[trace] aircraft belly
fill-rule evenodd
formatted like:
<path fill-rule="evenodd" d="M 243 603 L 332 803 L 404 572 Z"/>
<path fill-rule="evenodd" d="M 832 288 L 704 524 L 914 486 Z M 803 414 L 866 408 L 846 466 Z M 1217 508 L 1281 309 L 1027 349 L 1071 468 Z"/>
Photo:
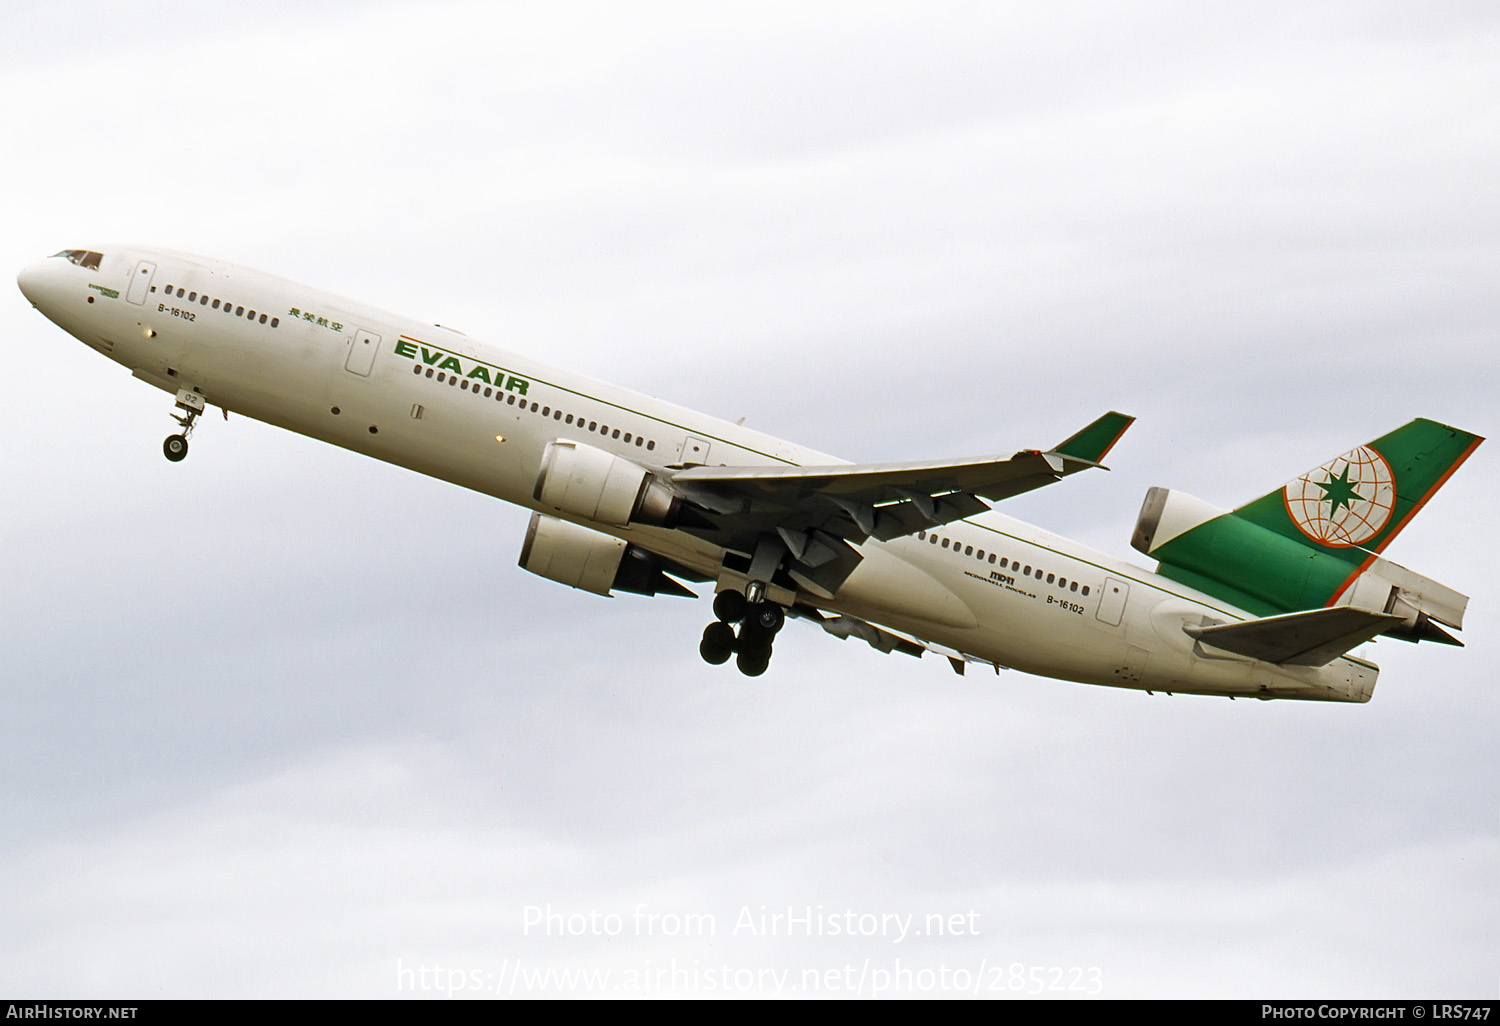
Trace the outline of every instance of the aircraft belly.
<path fill-rule="evenodd" d="M 964 630 L 976 627 L 979 622 L 973 609 L 952 589 L 923 569 L 897 556 L 884 546 L 867 544 L 863 550 L 864 558 L 838 591 L 832 605 L 855 615 L 889 624 L 899 621 L 917 630 L 934 627 Z"/>

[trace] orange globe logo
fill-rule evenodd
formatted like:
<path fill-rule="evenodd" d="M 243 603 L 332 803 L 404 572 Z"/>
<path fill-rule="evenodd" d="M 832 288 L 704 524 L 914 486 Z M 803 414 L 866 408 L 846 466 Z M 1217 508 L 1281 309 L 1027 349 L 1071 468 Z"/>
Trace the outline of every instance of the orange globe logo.
<path fill-rule="evenodd" d="M 1387 524 L 1394 510 L 1396 491 L 1393 474 L 1389 465 L 1378 452 L 1367 446 L 1361 446 L 1290 482 L 1284 489 L 1285 507 L 1292 520 L 1307 537 L 1328 547 L 1349 547 L 1361 544 L 1375 537 Z"/>

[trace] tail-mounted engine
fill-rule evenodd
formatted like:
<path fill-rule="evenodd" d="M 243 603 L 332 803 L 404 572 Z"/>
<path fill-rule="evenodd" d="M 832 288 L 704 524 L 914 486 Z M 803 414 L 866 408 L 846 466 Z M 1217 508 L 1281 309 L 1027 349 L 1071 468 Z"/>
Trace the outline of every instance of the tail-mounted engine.
<path fill-rule="evenodd" d="M 665 573 L 657 557 L 622 540 L 574 523 L 539 513 L 533 513 L 518 564 L 524 569 L 566 585 L 606 596 L 615 590 L 651 595 L 660 593 L 693 597 L 695 593 Z"/>
<path fill-rule="evenodd" d="M 1132 537 L 1134 548 L 1159 560 L 1158 573 L 1266 616 L 1328 606 L 1341 606 L 1402 617 L 1403 621 L 1382 633 L 1407 640 L 1426 640 L 1460 644 L 1438 625 L 1461 630 L 1467 596 L 1361 549 L 1351 548 L 1342 556 L 1305 539 L 1300 541 L 1241 516 L 1240 511 L 1226 512 L 1182 492 L 1154 487 L 1147 494 Z"/>
<path fill-rule="evenodd" d="M 612 526 L 635 524 L 670 527 L 676 526 L 681 510 L 681 501 L 675 492 L 646 468 L 606 451 L 573 440 L 558 439 L 549 443 L 544 452 L 533 494 L 538 502 L 565 513 Z"/>

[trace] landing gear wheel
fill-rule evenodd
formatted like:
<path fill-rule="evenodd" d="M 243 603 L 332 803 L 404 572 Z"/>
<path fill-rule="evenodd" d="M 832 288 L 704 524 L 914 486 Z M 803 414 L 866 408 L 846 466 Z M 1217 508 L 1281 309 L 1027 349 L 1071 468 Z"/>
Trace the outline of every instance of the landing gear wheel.
<path fill-rule="evenodd" d="M 167 460 L 174 462 L 178 462 L 184 459 L 188 452 L 188 441 L 185 436 L 180 434 L 167 437 L 163 444 L 163 451 Z"/>
<path fill-rule="evenodd" d="M 733 630 L 727 623 L 715 622 L 705 628 L 700 645 L 700 654 L 706 662 L 716 665 L 726 662 L 734 652 L 736 638 Z"/>
<path fill-rule="evenodd" d="M 738 653 L 762 652 L 769 652 L 772 642 L 772 634 L 762 628 L 754 618 L 747 617 L 740 627 L 737 636 L 735 648 Z"/>
<path fill-rule="evenodd" d="M 760 603 L 750 607 L 747 616 L 747 622 L 754 622 L 758 627 L 769 635 L 774 635 L 781 629 L 785 621 L 785 613 L 781 606 L 774 603 Z"/>
<path fill-rule="evenodd" d="M 713 611 L 716 618 L 720 621 L 727 624 L 739 622 L 745 615 L 748 608 L 748 604 L 743 594 L 733 590 L 725 590 L 717 593 L 713 601 Z"/>
<path fill-rule="evenodd" d="M 755 677 L 764 673 L 768 667 L 771 655 L 770 646 L 747 650 L 742 648 L 736 657 L 737 668 L 746 676 Z"/>

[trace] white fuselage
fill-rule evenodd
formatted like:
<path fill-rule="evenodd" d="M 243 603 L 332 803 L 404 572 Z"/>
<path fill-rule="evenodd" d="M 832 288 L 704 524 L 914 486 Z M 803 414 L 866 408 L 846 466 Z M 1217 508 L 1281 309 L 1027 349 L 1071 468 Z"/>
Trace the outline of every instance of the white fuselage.
<path fill-rule="evenodd" d="M 553 439 L 575 439 L 654 469 L 686 463 L 739 466 L 840 464 L 844 461 L 688 409 L 544 364 L 445 328 L 425 324 L 228 263 L 156 249 L 117 247 L 104 250 L 97 270 L 56 257 L 25 268 L 19 282 L 31 302 L 63 328 L 158 388 L 199 392 L 208 403 L 539 511 L 533 492 L 544 449 Z M 889 542 L 865 541 L 862 561 L 832 599 L 799 594 L 797 602 L 871 621 L 981 662 L 1074 681 L 1174 692 L 1350 701 L 1368 701 L 1377 670 L 1364 660 L 1346 656 L 1322 667 L 1283 667 L 1205 647 L 1185 635 L 1182 626 L 1252 618 L 1224 602 L 1000 514 L 989 513 Z M 724 550 L 687 532 L 645 527 L 615 528 L 579 520 L 712 578 L 720 578 Z"/>

